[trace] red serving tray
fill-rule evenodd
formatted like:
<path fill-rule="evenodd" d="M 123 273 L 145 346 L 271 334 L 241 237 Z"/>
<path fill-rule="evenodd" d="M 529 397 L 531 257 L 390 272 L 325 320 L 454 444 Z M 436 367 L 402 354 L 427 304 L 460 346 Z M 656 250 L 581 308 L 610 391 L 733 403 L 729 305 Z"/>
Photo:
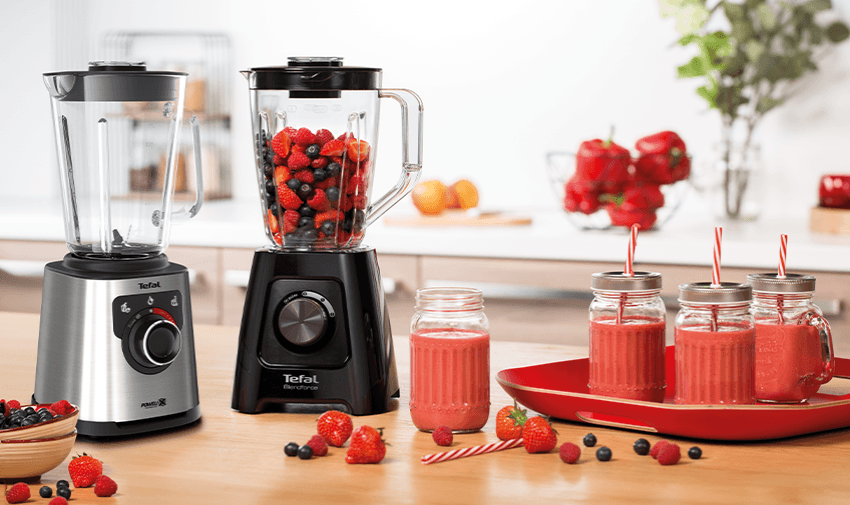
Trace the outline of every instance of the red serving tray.
<path fill-rule="evenodd" d="M 850 394 L 827 394 L 824 387 L 805 403 L 790 405 L 765 404 L 743 405 L 677 405 L 673 403 L 675 388 L 675 359 L 674 346 L 668 346 L 666 353 L 666 395 L 663 403 L 613 398 L 588 394 L 589 359 L 585 358 L 503 370 L 496 375 L 496 379 L 505 391 L 519 403 L 539 413 L 561 419 L 611 427 L 693 438 L 717 440 L 766 440 L 806 434 L 850 426 Z M 850 359 L 835 358 L 835 378 L 850 378 Z"/>

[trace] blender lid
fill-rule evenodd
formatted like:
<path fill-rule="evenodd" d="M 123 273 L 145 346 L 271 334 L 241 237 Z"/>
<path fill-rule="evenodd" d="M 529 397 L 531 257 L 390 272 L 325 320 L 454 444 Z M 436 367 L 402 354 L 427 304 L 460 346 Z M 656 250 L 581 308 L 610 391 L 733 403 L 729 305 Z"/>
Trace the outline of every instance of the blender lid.
<path fill-rule="evenodd" d="M 250 89 L 255 90 L 331 91 L 354 90 L 376 90 L 380 88 L 382 70 L 378 68 L 356 67 L 347 67 L 343 66 L 341 57 L 289 57 L 288 66 L 257 67 L 241 72 L 248 78 Z"/>
<path fill-rule="evenodd" d="M 162 71 L 148 71 L 144 62 L 105 61 L 95 61 L 90 63 L 87 71 L 75 71 L 53 72 L 43 74 L 44 81 L 52 97 L 58 100 L 79 102 L 118 101 L 124 102 L 167 101 L 177 100 L 183 85 L 183 80 L 189 75 L 184 72 Z"/>

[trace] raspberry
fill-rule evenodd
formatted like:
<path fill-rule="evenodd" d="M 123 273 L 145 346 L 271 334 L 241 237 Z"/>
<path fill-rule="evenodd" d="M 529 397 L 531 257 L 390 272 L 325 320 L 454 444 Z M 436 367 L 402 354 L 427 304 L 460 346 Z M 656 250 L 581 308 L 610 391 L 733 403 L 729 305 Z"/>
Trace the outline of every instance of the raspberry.
<path fill-rule="evenodd" d="M 289 154 L 291 145 L 291 140 L 289 134 L 284 130 L 275 135 L 272 139 L 271 146 L 276 156 L 285 157 Z"/>
<path fill-rule="evenodd" d="M 338 182 L 337 178 L 333 177 L 328 177 L 323 181 L 315 183 L 314 187 L 325 190 L 337 186 Z"/>
<path fill-rule="evenodd" d="M 292 137 L 292 141 L 297 144 L 301 146 L 308 146 L 312 144 L 316 143 L 316 136 L 307 128 L 303 128 L 298 129 L 294 136 Z"/>
<path fill-rule="evenodd" d="M 657 457 L 658 462 L 662 465 L 672 465 L 677 463 L 681 457 L 680 447 L 674 443 L 666 443 L 660 450 Z"/>
<path fill-rule="evenodd" d="M 293 170 L 298 170 L 304 168 L 309 167 L 312 161 L 307 155 L 301 152 L 293 152 L 289 157 L 287 161 L 288 167 Z"/>
<path fill-rule="evenodd" d="M 432 436 L 433 439 L 438 446 L 451 446 L 453 439 L 452 430 L 447 426 L 439 426 L 433 431 Z"/>
<path fill-rule="evenodd" d="M 303 202 L 294 191 L 293 191 L 284 185 L 277 188 L 278 200 L 280 204 L 284 209 L 291 210 L 298 210 L 301 206 Z"/>
<path fill-rule="evenodd" d="M 670 443 L 666 440 L 660 440 L 653 445 L 649 453 L 653 459 L 657 459 L 660 450 L 666 445 Z"/>
<path fill-rule="evenodd" d="M 577 462 L 580 456 L 581 452 L 580 448 L 575 444 L 569 442 L 565 442 L 559 449 L 559 455 L 562 460 L 563 461 L 568 464 L 573 464 Z"/>
<path fill-rule="evenodd" d="M 327 454 L 328 450 L 328 446 L 326 442 L 322 436 L 317 434 L 318 435 L 313 435 L 307 443 L 307 445 L 311 447 L 315 456 L 323 456 Z"/>
<path fill-rule="evenodd" d="M 334 136 L 329 130 L 325 129 L 318 129 L 316 132 L 316 142 L 321 146 L 323 146 L 330 141 L 334 140 Z"/>
<path fill-rule="evenodd" d="M 10 400 L 6 402 L 7 407 L 11 410 L 12 409 L 20 409 L 21 405 L 19 401 L 17 400 Z M 66 405 L 69 402 L 65 401 Z"/>
<path fill-rule="evenodd" d="M 323 168 L 327 166 L 329 162 L 328 163 L 328 158 L 323 156 L 320 156 L 312 160 L 311 165 L 312 168 Z"/>
<path fill-rule="evenodd" d="M 59 400 L 51 405 L 49 408 L 53 411 L 60 415 L 66 415 L 71 413 L 74 411 L 74 407 L 66 400 Z"/>
<path fill-rule="evenodd" d="M 354 195 L 351 198 L 352 203 L 354 208 L 362 210 L 366 210 L 367 200 L 366 195 L 362 194 Z"/>
<path fill-rule="evenodd" d="M 5 496 L 8 503 L 20 503 L 28 500 L 31 496 L 29 486 L 22 482 L 18 482 L 7 489 Z"/>
<path fill-rule="evenodd" d="M 58 496 L 53 498 L 48 502 L 48 505 L 66 505 L 68 504 L 67 500 L 64 497 Z"/>
<path fill-rule="evenodd" d="M 285 166 L 286 162 L 286 157 L 275 154 L 273 158 L 273 164 L 276 166 Z"/>
<path fill-rule="evenodd" d="M 368 181 L 365 175 L 358 171 L 353 175 L 349 181 L 346 189 L 346 193 L 350 195 L 357 194 L 365 194 L 366 189 Z"/>
<path fill-rule="evenodd" d="M 109 477 L 105 475 L 100 475 L 95 481 L 94 488 L 94 492 L 96 496 L 101 497 L 107 497 L 111 496 L 117 492 L 117 485 L 114 480 Z"/>
<path fill-rule="evenodd" d="M 316 188 L 313 197 L 308 200 L 308 205 L 315 210 L 320 211 L 327 211 L 330 207 L 330 202 L 327 197 L 325 191 Z"/>
<path fill-rule="evenodd" d="M 288 234 L 293 232 L 297 229 L 300 218 L 300 213 L 296 210 L 285 210 L 283 218 L 283 230 L 284 234 Z"/>
<path fill-rule="evenodd" d="M 311 184 L 315 182 L 314 176 L 311 170 L 303 169 L 295 172 L 296 173 L 292 176 L 296 179 L 304 183 Z"/>
<path fill-rule="evenodd" d="M 320 228 L 323 223 L 327 221 L 333 222 L 334 224 L 342 222 L 344 218 L 344 214 L 336 210 L 332 210 L 328 211 L 322 212 L 316 214 L 314 218 L 316 228 Z"/>

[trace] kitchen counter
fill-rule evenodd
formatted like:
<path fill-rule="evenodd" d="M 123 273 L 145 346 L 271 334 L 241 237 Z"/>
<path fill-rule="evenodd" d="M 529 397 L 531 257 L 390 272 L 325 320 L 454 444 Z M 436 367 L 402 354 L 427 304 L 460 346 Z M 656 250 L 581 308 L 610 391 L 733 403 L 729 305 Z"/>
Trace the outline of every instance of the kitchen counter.
<path fill-rule="evenodd" d="M 603 463 L 596 460 L 592 449 L 584 449 L 579 465 L 562 464 L 556 452 L 530 455 L 521 448 L 426 466 L 418 462 L 422 455 L 439 451 L 429 435 L 414 428 L 406 405 L 409 388 L 408 339 L 396 337 L 395 344 L 402 396 L 390 413 L 354 418 L 355 427 L 366 424 L 384 428 L 384 437 L 391 445 L 383 462 L 377 465 L 349 465 L 344 462 L 345 449 L 331 448 L 327 456 L 305 461 L 283 455 L 283 446 L 292 440 L 304 444 L 315 431 L 316 413 L 244 415 L 229 409 L 238 331 L 235 327 L 195 326 L 202 420 L 194 426 L 169 432 L 116 441 L 96 442 L 78 439 L 72 454 L 86 452 L 103 460 L 105 472 L 118 483 L 119 493 L 110 500 L 94 497 L 92 488 L 73 490 L 72 504 L 140 503 L 399 503 L 436 504 L 580 502 L 617 503 L 834 503 L 846 501 L 850 493 L 845 464 L 850 464 L 850 430 L 846 429 L 776 441 L 755 443 L 728 443 L 676 440 L 684 449 L 699 444 L 705 456 L 699 460 L 683 459 L 678 465 L 665 467 L 648 457 L 637 456 L 630 447 L 639 436 L 655 442 L 659 436 L 555 421 L 559 444 L 569 440 L 577 444 L 591 430 L 602 444 L 612 449 L 613 460 Z M 32 391 L 36 361 L 38 316 L 0 312 L 0 326 L 5 329 L 0 342 L 0 397 L 28 398 Z M 500 369 L 587 356 L 585 347 L 491 342 L 491 377 Z M 491 418 L 481 433 L 455 436 L 454 449 L 495 441 L 493 413 L 511 401 L 494 380 L 491 384 Z M 51 485 L 68 476 L 66 469 L 67 462 L 44 475 L 41 482 Z M 47 503 L 36 494 L 40 484 L 32 484 L 33 498 L 27 503 Z"/>

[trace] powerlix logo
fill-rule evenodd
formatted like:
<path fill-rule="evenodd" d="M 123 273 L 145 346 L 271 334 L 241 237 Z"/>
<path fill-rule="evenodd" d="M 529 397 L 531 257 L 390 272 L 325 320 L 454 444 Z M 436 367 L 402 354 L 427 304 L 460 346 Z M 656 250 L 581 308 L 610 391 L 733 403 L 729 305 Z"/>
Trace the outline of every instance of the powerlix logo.
<path fill-rule="evenodd" d="M 288 390 L 309 390 L 313 391 L 318 390 L 319 381 L 316 375 L 308 375 L 300 374 L 296 375 L 292 374 L 283 374 L 284 382 L 283 389 Z"/>
<path fill-rule="evenodd" d="M 138 283 L 139 288 L 144 290 L 147 289 L 160 288 L 160 284 L 159 280 L 154 282 L 142 283 Z"/>
<path fill-rule="evenodd" d="M 161 407 L 166 407 L 166 398 L 159 398 L 158 400 L 146 402 L 141 403 L 140 407 L 144 409 L 149 409 Z"/>

